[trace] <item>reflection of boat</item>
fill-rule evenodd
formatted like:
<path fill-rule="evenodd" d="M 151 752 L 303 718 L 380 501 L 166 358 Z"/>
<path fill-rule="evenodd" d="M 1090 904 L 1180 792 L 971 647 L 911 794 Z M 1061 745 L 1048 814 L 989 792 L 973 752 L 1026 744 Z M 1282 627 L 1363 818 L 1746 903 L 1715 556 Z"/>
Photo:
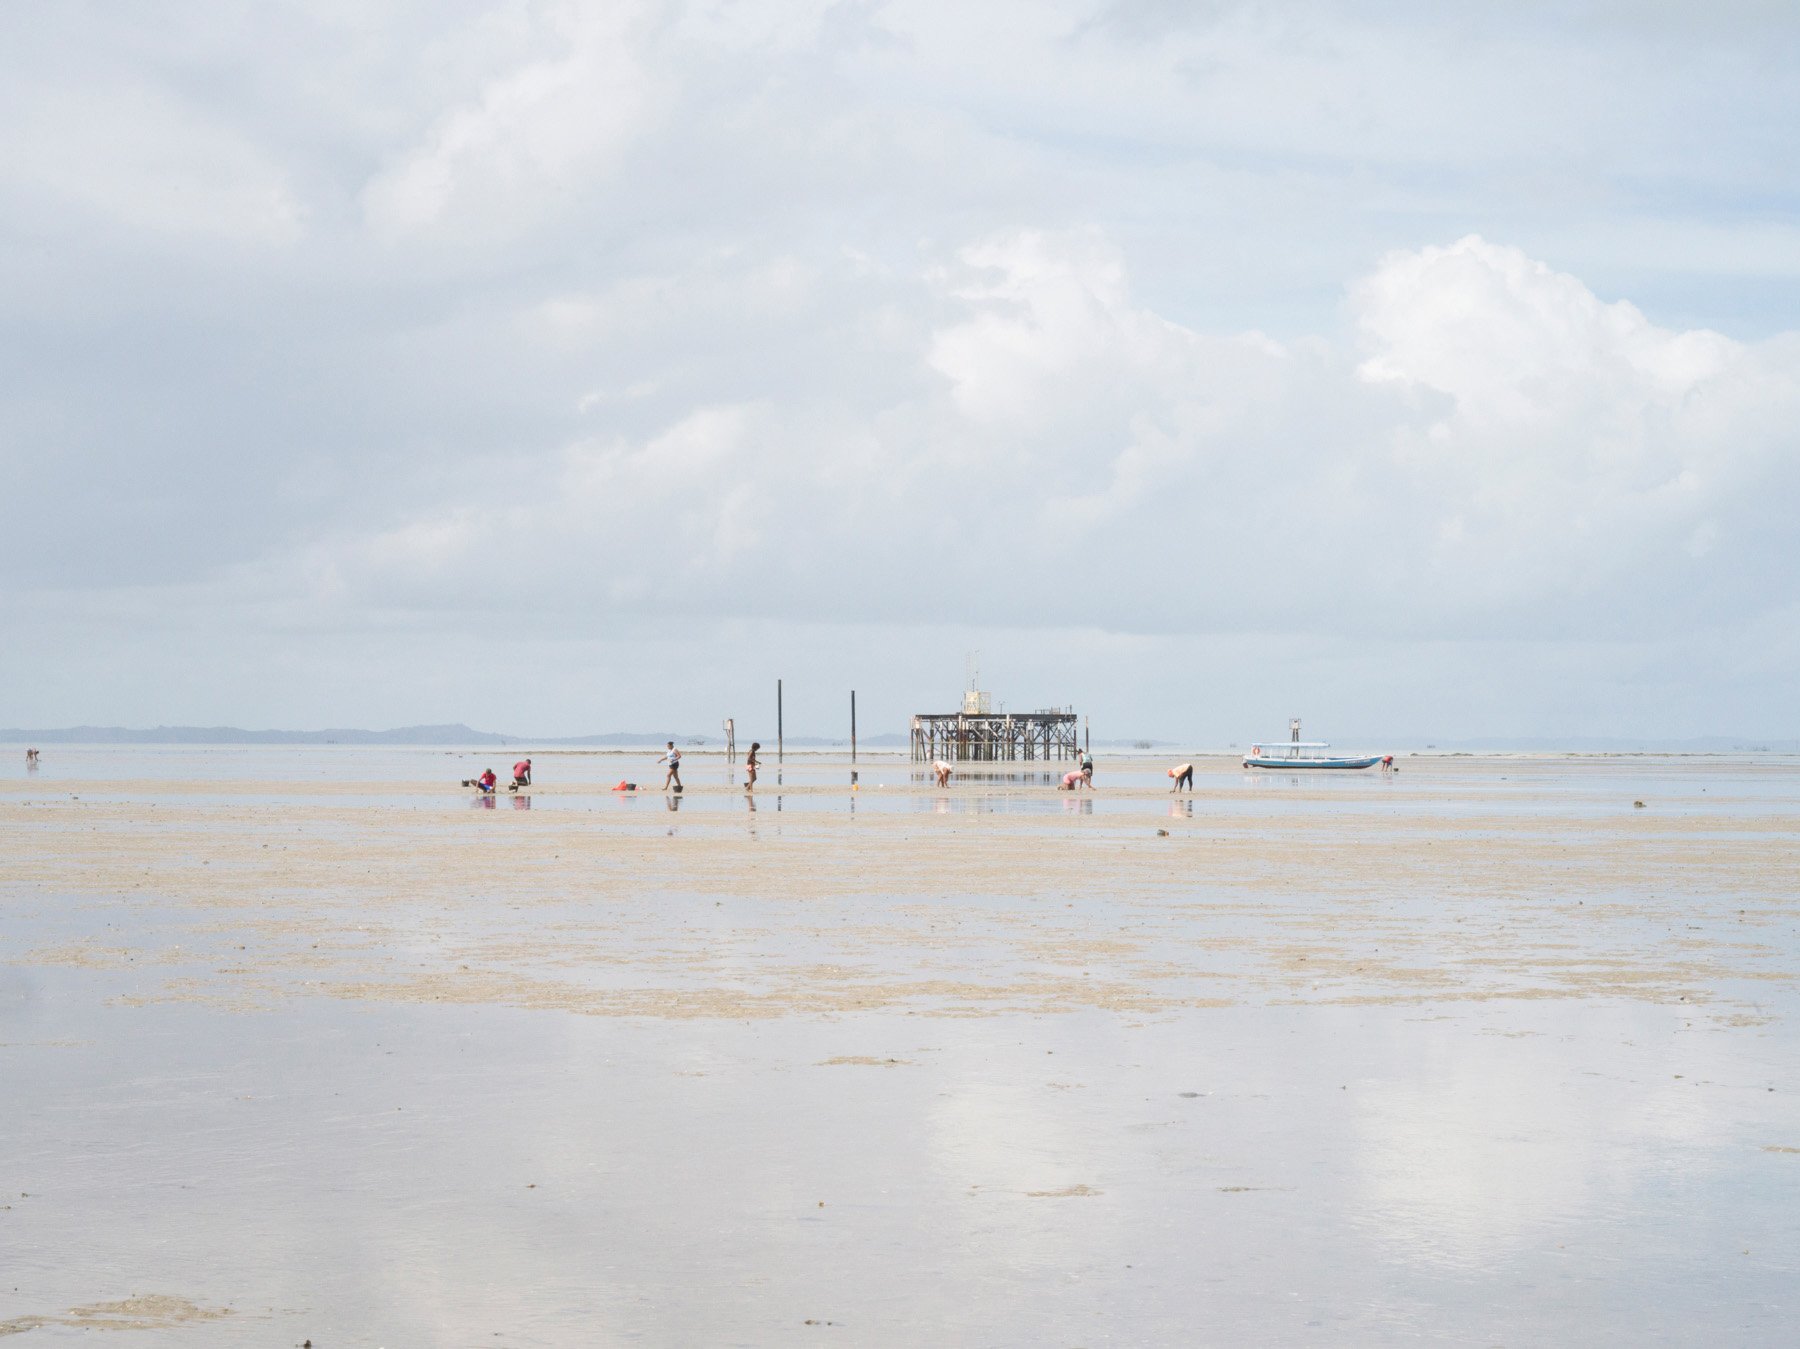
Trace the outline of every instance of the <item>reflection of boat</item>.
<path fill-rule="evenodd" d="M 1297 769 L 1366 769 L 1379 764 L 1385 769 L 1392 765 L 1392 756 L 1336 757 L 1304 752 L 1329 748 L 1329 742 L 1304 742 L 1300 740 L 1300 719 L 1290 720 L 1290 741 L 1279 747 L 1280 752 L 1266 752 L 1262 745 L 1253 745 L 1250 753 L 1243 761 L 1244 768 Z"/>

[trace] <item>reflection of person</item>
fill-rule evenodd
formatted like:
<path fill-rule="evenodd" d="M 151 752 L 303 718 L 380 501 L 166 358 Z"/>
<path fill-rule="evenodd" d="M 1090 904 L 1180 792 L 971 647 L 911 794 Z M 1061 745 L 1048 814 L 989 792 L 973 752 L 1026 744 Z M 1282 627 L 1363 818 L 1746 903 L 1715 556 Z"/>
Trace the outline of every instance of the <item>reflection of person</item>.
<path fill-rule="evenodd" d="M 658 762 L 668 764 L 663 787 L 665 791 L 672 785 L 679 791 L 681 787 L 679 772 L 681 755 L 672 740 L 667 745 L 666 754 L 660 757 Z"/>
<path fill-rule="evenodd" d="M 953 764 L 940 760 L 933 760 L 931 765 L 937 784 L 940 788 L 947 787 L 953 771 Z"/>
<path fill-rule="evenodd" d="M 752 741 L 745 762 L 746 774 L 745 791 L 752 791 L 757 779 L 759 764 L 757 756 L 761 743 Z"/>
<path fill-rule="evenodd" d="M 1183 789 L 1192 790 L 1194 769 L 1192 763 L 1188 762 L 1167 770 L 1169 776 L 1176 780 L 1170 791 L 1178 791 Z"/>
<path fill-rule="evenodd" d="M 1084 787 L 1092 789 L 1091 773 L 1087 770 L 1082 769 L 1072 771 L 1064 775 L 1059 790 L 1076 791 Z"/>
<path fill-rule="evenodd" d="M 513 781 L 511 785 L 512 790 L 531 785 L 531 761 L 528 757 L 513 765 Z"/>

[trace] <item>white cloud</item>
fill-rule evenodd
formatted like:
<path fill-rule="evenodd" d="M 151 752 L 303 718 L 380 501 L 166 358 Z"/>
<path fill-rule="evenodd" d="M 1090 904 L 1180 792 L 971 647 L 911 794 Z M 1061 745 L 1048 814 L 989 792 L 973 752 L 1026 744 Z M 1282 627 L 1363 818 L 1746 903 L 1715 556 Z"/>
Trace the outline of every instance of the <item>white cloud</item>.
<path fill-rule="evenodd" d="M 369 183 L 362 197 L 369 224 L 383 237 L 399 240 L 448 223 L 481 232 L 525 224 L 557 206 L 559 195 L 582 191 L 614 165 L 655 112 L 657 85 L 640 58 L 642 11 L 637 5 L 617 4 L 595 8 L 555 7 L 540 39 L 550 49 L 492 77 L 471 97 L 445 110 L 421 140 Z"/>
<path fill-rule="evenodd" d="M 909 304 L 942 320 L 916 329 L 908 360 L 925 377 L 892 389 L 800 385 L 777 396 L 685 410 L 641 436 L 596 435 L 530 454 L 365 543 L 332 543 L 354 592 L 392 604 L 527 603 L 904 620 L 926 595 L 947 616 L 973 621 L 996 610 L 1137 632 L 1226 632 L 1254 626 L 1379 634 L 1635 632 L 1647 621 L 1710 622 L 1731 540 L 1792 467 L 1796 367 L 1787 349 L 1660 329 L 1627 303 L 1603 303 L 1577 280 L 1482 239 L 1391 255 L 1347 291 L 1353 342 L 1278 343 L 1260 334 L 1208 335 L 1169 321 L 1134 299 L 1121 255 L 1095 232 L 1017 232 L 976 242 L 913 279 Z M 554 576 L 484 568 L 483 561 L 524 543 L 561 563 Z M 749 322 L 786 305 L 748 262 L 736 275 Z M 1169 556 L 1193 560 L 1193 584 L 1156 585 Z M 1724 584 L 1731 603 L 1749 613 L 1775 596 Z"/>
<path fill-rule="evenodd" d="M 63 204 L 136 230 L 257 246 L 288 245 L 300 238 L 307 214 L 280 164 L 252 139 L 203 115 L 199 109 L 156 87 L 134 82 L 111 85 L 60 86 L 29 77 L 0 83 L 0 123 L 10 130 L 0 137 L 0 184 L 45 206 Z"/>

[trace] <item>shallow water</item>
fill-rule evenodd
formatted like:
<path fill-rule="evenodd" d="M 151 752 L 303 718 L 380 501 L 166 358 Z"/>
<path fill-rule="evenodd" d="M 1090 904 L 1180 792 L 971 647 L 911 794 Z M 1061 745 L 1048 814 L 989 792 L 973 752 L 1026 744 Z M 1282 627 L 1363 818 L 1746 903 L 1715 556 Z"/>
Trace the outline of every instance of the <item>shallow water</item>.
<path fill-rule="evenodd" d="M 527 810 L 504 796 L 489 811 L 382 753 L 349 754 L 351 793 L 257 769 L 159 796 L 141 783 L 178 776 L 140 757 L 0 793 L 0 1326 L 52 1343 L 108 1327 L 113 1344 L 748 1344 L 1788 1345 L 1800 1286 L 1800 769 L 1766 761 L 1410 762 L 1400 776 L 1275 783 L 1209 764 L 1190 806 L 1153 791 L 1155 765 L 1106 765 L 1092 798 L 1018 782 L 839 789 L 847 764 L 822 760 L 756 800 L 702 776 L 674 813 L 659 794 L 621 800 L 549 774 Z"/>

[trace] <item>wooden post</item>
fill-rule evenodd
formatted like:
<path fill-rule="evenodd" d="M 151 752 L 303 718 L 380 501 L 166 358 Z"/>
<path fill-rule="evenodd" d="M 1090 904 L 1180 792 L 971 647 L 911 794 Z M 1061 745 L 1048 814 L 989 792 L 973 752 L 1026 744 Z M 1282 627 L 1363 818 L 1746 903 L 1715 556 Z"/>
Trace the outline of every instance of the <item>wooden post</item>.
<path fill-rule="evenodd" d="M 777 685 L 778 739 L 778 764 L 784 760 L 783 730 L 783 703 L 782 680 L 778 678 Z"/>
<path fill-rule="evenodd" d="M 854 689 L 850 691 L 850 737 L 852 762 L 855 763 L 857 758 L 856 712 L 856 694 Z"/>

